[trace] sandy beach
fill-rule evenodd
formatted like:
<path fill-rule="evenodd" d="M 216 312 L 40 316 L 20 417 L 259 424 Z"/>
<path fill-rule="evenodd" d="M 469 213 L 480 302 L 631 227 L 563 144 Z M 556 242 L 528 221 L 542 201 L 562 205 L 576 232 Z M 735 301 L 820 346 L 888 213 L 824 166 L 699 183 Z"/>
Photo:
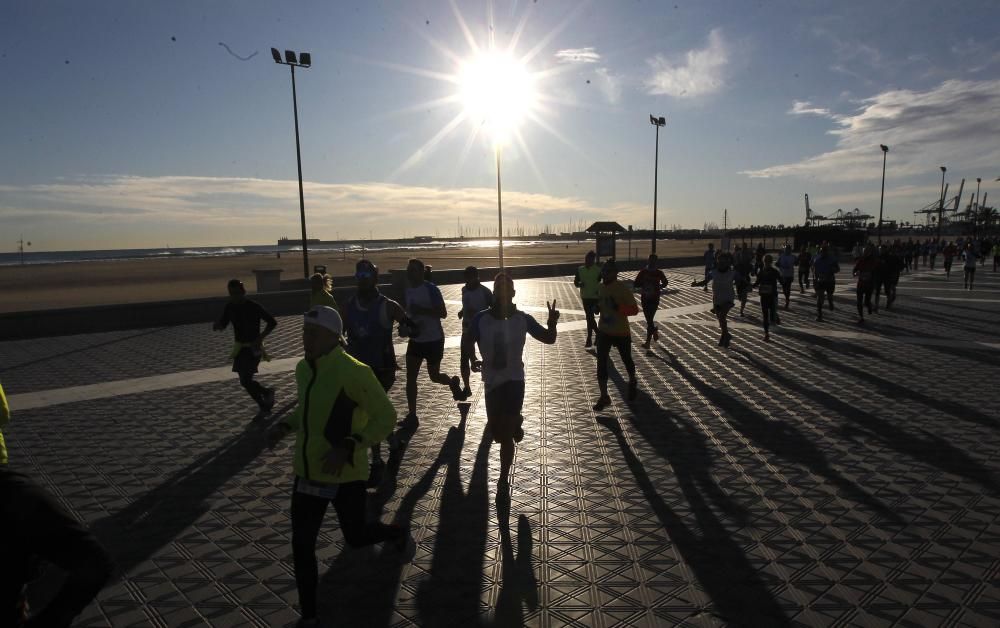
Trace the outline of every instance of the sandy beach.
<path fill-rule="evenodd" d="M 270 255 L 247 255 L 228 257 L 151 259 L 83 262 L 0 267 L 0 312 L 27 311 L 98 305 L 157 301 L 225 295 L 225 281 L 235 277 L 244 281 L 251 293 L 255 290 L 254 269 L 283 269 L 282 279 L 294 279 L 302 276 L 302 254 L 284 253 L 280 259 Z M 586 253 L 593 248 L 593 242 L 557 242 L 504 248 L 506 265 L 553 264 L 581 261 Z M 471 264 L 482 267 L 496 266 L 496 248 L 467 248 L 436 251 L 421 250 L 418 256 L 438 270 L 461 268 Z M 321 253 L 309 255 L 310 266 L 324 264 L 334 277 L 352 275 L 358 256 Z M 658 241 L 657 251 L 661 257 L 681 257 L 698 255 L 705 250 L 708 240 L 676 241 Z M 404 268 L 408 259 L 415 255 L 412 251 L 382 252 L 372 258 L 382 271 Z M 645 257 L 650 251 L 650 242 L 633 243 L 632 257 Z M 628 243 L 618 242 L 619 259 L 628 257 Z"/>

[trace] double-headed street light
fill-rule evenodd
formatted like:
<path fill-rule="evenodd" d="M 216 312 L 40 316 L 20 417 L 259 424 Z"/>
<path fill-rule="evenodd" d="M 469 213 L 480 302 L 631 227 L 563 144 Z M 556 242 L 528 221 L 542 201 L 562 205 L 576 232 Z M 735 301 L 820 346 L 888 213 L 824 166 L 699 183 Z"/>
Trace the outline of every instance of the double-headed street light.
<path fill-rule="evenodd" d="M 300 147 L 297 108 L 297 100 L 295 82 L 295 67 L 309 68 L 311 64 L 311 54 L 306 52 L 300 53 L 297 58 L 296 52 L 286 49 L 284 59 L 276 48 L 271 48 L 272 57 L 276 63 L 289 66 L 291 70 L 291 78 L 293 97 L 293 105 L 294 123 L 299 190 L 302 246 L 303 254 L 304 277 L 308 279 L 310 275 L 309 270 L 307 240 L 304 207 L 304 198 L 302 176 Z"/>
<path fill-rule="evenodd" d="M 886 158 L 889 150 L 888 145 L 880 144 L 880 147 L 883 153 L 883 165 L 882 180 L 879 217 L 877 234 L 878 244 L 881 244 L 881 236 L 883 216 L 884 194 L 884 190 L 886 166 Z"/>
<path fill-rule="evenodd" d="M 937 238 L 940 242 L 942 220 L 944 201 L 944 186 L 945 174 L 947 170 L 946 166 L 939 166 L 942 173 L 942 178 L 939 205 L 939 211 L 937 229 Z"/>
<path fill-rule="evenodd" d="M 656 138 L 654 164 L 654 196 L 653 219 L 653 223 L 651 247 L 651 253 L 656 254 L 657 220 L 657 194 L 658 172 L 658 140 L 659 128 L 665 126 L 665 116 L 656 117 L 651 114 L 649 117 L 650 123 L 656 127 Z"/>

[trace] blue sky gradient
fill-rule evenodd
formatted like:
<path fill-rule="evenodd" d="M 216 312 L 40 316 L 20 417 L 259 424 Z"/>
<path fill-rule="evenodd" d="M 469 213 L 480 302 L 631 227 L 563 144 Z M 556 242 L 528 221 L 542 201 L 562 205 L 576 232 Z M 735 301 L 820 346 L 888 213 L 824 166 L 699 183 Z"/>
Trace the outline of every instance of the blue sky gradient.
<path fill-rule="evenodd" d="M 299 233 L 289 70 L 271 61 L 270 46 L 312 52 L 314 67 L 297 72 L 303 170 L 311 237 L 454 235 L 459 219 L 466 230 L 495 225 L 495 172 L 491 145 L 466 121 L 415 159 L 413 155 L 462 111 L 459 103 L 433 104 L 458 89 L 433 75 L 455 75 L 457 58 L 472 56 L 457 15 L 462 16 L 478 46 L 487 46 L 492 23 L 497 45 L 505 47 L 523 22 L 515 52 L 537 73 L 544 106 L 503 153 L 505 224 L 555 228 L 604 218 L 643 227 L 651 225 L 654 134 L 648 114 L 667 116 L 660 138 L 659 224 L 695 227 L 720 220 L 725 207 L 733 224 L 802 222 L 804 192 L 822 214 L 855 207 L 878 214 L 882 142 L 889 145 L 885 216 L 904 221 L 938 194 L 941 164 L 949 167 L 950 196 L 965 176 L 964 206 L 978 176 L 984 192 L 996 193 L 1000 156 L 1000 5 L 986 1 L 954 2 L 498 2 L 33 2 L 10 0 L 0 5 L 0 65 L 5 87 L 0 104 L 0 233 L 7 235 L 0 250 L 12 250 L 21 232 L 40 250 L 258 244 Z"/>

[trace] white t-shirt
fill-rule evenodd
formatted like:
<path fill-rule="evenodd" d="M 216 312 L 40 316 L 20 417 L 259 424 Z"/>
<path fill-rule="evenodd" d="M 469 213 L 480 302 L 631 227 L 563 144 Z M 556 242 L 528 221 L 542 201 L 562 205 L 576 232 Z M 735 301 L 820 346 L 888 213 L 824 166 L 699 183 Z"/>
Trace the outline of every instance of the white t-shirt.
<path fill-rule="evenodd" d="M 491 390 L 504 383 L 511 381 L 524 381 L 523 349 L 527 333 L 539 340 L 546 331 L 532 316 L 517 310 L 509 319 L 497 319 L 488 309 L 480 312 L 474 317 L 471 328 L 473 338 L 478 344 L 482 357 L 482 378 L 487 390 Z"/>
<path fill-rule="evenodd" d="M 478 313 L 486 309 L 492 304 L 493 296 L 491 291 L 485 286 L 481 284 L 470 291 L 466 286 L 462 286 L 463 322 L 463 328 L 467 329 L 471 326 L 472 320 Z"/>
<path fill-rule="evenodd" d="M 733 302 L 735 299 L 734 283 L 735 271 L 731 268 L 723 273 L 718 268 L 711 271 L 712 275 L 713 305 L 720 305 L 729 302 Z"/>
<path fill-rule="evenodd" d="M 417 323 L 419 330 L 419 335 L 410 339 L 415 342 L 428 342 L 442 340 L 444 336 L 441 320 L 437 315 L 419 314 L 413 314 L 412 306 L 417 305 L 424 308 L 436 308 L 443 303 L 443 297 L 438 287 L 430 282 L 424 281 L 421 285 L 415 287 L 407 287 L 405 292 L 408 316 Z"/>

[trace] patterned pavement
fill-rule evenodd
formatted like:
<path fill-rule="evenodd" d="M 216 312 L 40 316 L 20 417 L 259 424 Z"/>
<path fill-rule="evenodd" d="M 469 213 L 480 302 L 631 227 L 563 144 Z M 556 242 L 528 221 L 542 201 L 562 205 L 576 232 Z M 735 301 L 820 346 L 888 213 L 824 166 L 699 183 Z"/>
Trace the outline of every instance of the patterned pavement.
<path fill-rule="evenodd" d="M 1000 620 L 1000 393 L 1000 275 L 983 268 L 971 293 L 937 269 L 903 277 L 898 304 L 855 325 L 853 292 L 842 279 L 836 311 L 817 324 L 812 296 L 793 294 L 792 305 L 765 345 L 754 298 L 743 320 L 732 313 L 733 346 L 722 350 L 706 292 L 689 286 L 699 269 L 675 269 L 659 315 L 660 341 L 651 353 L 636 349 L 640 397 L 628 405 L 620 362 L 612 370 L 612 406 L 598 414 L 590 410 L 597 397 L 594 357 L 583 349 L 586 326 L 570 279 L 517 281 L 517 302 L 542 320 L 546 300 L 557 299 L 563 313 L 556 345 L 526 344 L 525 438 L 517 450 L 509 505 L 495 499 L 499 459 L 484 436 L 485 414 L 478 380 L 465 419 L 446 389 L 421 378 L 419 426 L 398 467 L 370 497 L 371 515 L 409 524 L 414 542 L 404 557 L 390 548 L 346 549 L 332 511 L 320 536 L 321 611 L 330 626 L 627 626 L 806 625 L 997 626 Z M 199 325 L 0 343 L 0 375 L 15 415 L 6 433 L 13 465 L 33 474 L 105 541 L 122 572 L 78 620 L 80 626 L 285 626 L 297 620 L 289 526 L 290 450 L 266 450 L 249 400 L 225 365 L 231 335 Z M 293 366 L 300 349 L 298 317 L 285 317 L 268 346 L 275 368 L 260 378 L 278 390 L 277 420 L 294 402 Z M 391 395 L 398 410 L 405 412 L 403 373 Z M 442 370 L 457 373 L 458 350 L 448 348 Z M 459 300 L 459 286 L 443 286 L 446 300 Z M 451 316 L 445 334 L 457 336 L 460 323 Z M 633 323 L 633 337 L 643 338 L 644 323 Z"/>

